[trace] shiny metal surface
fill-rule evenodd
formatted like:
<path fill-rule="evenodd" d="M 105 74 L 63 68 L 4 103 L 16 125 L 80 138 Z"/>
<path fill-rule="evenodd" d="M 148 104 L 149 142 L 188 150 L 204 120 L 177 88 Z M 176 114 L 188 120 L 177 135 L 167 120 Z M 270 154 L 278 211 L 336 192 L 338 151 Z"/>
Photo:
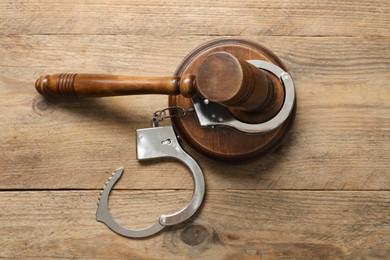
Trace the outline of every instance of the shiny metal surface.
<path fill-rule="evenodd" d="M 242 122 L 233 117 L 225 106 L 203 99 L 196 95 L 192 99 L 193 105 L 200 124 L 203 127 L 207 127 L 224 126 L 233 128 L 243 132 L 254 134 L 267 133 L 281 126 L 292 112 L 295 100 L 295 92 L 293 80 L 289 73 L 285 72 L 284 70 L 272 63 L 260 60 L 248 60 L 246 61 L 257 67 L 268 71 L 272 73 L 282 81 L 285 92 L 285 99 L 282 107 L 276 116 L 265 122 L 258 124 L 251 124 Z"/>
<path fill-rule="evenodd" d="M 162 127 L 158 127 L 142 129 L 137 129 L 137 160 L 144 160 L 158 158 L 169 157 L 177 159 L 186 165 L 191 172 L 194 182 L 194 190 L 192 198 L 188 205 L 181 210 L 173 214 L 160 216 L 160 224 L 167 226 L 174 225 L 184 221 L 191 217 L 194 214 L 201 204 L 205 190 L 205 184 L 203 174 L 199 166 L 195 160 L 183 150 L 179 144 L 172 126 L 166 126 Z"/>
<path fill-rule="evenodd" d="M 168 157 L 177 159 L 186 165 L 192 174 L 194 182 L 194 190 L 192 198 L 188 205 L 178 212 L 168 215 L 161 215 L 155 224 L 147 228 L 138 230 L 126 228 L 117 223 L 109 211 L 108 204 L 108 200 L 111 190 L 123 173 L 123 168 L 118 168 L 103 188 L 98 204 L 96 216 L 97 221 L 102 222 L 115 232 L 126 237 L 139 238 L 150 236 L 155 234 L 162 230 L 165 226 L 171 226 L 183 222 L 192 216 L 200 206 L 204 197 L 205 185 L 203 174 L 199 166 L 195 160 L 183 150 L 179 144 L 172 126 L 167 126 L 163 127 L 156 127 L 137 130 L 137 160 L 144 160 Z"/>
<path fill-rule="evenodd" d="M 107 183 L 103 188 L 103 190 L 99 199 L 97 212 L 96 213 L 96 220 L 103 223 L 113 231 L 123 236 L 134 238 L 140 238 L 150 236 L 157 233 L 165 227 L 158 221 L 153 225 L 145 229 L 137 230 L 124 227 L 117 223 L 110 212 L 108 206 L 108 201 L 109 195 L 113 187 L 120 178 L 124 170 L 123 168 L 118 168 L 112 175 L 109 179 Z"/>

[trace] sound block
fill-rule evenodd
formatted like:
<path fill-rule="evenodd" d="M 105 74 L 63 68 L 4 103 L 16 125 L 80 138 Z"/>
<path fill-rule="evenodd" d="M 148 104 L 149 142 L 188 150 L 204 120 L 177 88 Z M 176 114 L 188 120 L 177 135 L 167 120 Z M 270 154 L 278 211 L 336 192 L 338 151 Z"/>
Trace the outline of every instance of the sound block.
<path fill-rule="evenodd" d="M 273 150 L 280 146 L 286 136 L 295 116 L 295 103 L 294 108 L 287 120 L 278 128 L 270 132 L 263 134 L 247 134 L 228 127 L 201 128 L 195 113 L 189 113 L 184 117 L 172 118 L 172 123 L 176 132 L 182 140 L 201 153 L 209 157 L 222 160 L 242 160 L 251 158 Z M 287 71 L 281 61 L 269 50 L 259 44 L 250 41 L 239 39 L 226 38 L 209 42 L 197 48 L 184 58 L 176 70 L 175 75 L 180 77 L 186 74 L 191 74 L 195 75 L 201 62 L 211 53 L 224 51 L 229 53 L 241 60 L 262 60 L 271 62 Z M 180 106 L 185 108 L 189 108 L 193 107 L 191 99 L 178 95 L 180 96 L 169 96 L 169 106 Z M 279 99 L 283 102 L 284 95 L 282 83 L 276 76 L 272 75 L 271 76 L 276 88 L 280 90 Z M 260 118 L 264 115 L 256 115 Z"/>

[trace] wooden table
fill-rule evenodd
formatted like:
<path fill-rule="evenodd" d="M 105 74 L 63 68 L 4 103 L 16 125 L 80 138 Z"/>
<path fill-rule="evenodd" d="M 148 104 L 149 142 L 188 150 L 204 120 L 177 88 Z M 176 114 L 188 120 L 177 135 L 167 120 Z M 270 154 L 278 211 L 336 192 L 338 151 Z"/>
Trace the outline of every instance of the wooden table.
<path fill-rule="evenodd" d="M 386 0 L 328 1 L 176 1 L 102 1 L 3 1 L 0 5 L 0 192 L 0 258 L 155 259 L 182 259 L 189 258 L 212 259 L 302 258 L 390 259 L 390 4 Z M 255 41 L 273 50 L 285 63 L 295 80 L 298 102 L 296 120 L 287 143 L 275 152 L 249 162 L 232 164 L 214 161 L 196 153 L 192 153 L 203 169 L 207 186 L 207 194 L 200 212 L 188 222 L 165 230 L 156 236 L 142 240 L 130 239 L 119 236 L 95 220 L 96 204 L 100 189 L 115 167 L 124 166 L 126 171 L 112 194 L 110 204 L 112 213 L 126 226 L 141 228 L 153 223 L 160 214 L 173 212 L 183 207 L 190 199 L 192 192 L 192 179 L 183 165 L 167 160 L 140 164 L 135 157 L 135 129 L 148 127 L 151 113 L 168 105 L 165 96 L 139 96 L 78 100 L 45 100 L 34 90 L 34 81 L 39 75 L 60 72 L 98 73 L 149 76 L 170 76 L 186 54 L 204 42 L 225 36 L 232 36 Z"/>

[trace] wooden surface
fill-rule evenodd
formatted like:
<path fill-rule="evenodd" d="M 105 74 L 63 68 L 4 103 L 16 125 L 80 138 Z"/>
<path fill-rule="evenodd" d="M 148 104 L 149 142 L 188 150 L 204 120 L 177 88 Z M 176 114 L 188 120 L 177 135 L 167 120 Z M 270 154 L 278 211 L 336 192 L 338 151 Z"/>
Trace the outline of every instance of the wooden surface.
<path fill-rule="evenodd" d="M 218 259 L 299 258 L 332 259 L 390 259 L 390 9 L 388 1 L 190 1 L 11 1 L 1 0 L 0 5 L 0 167 L 0 258 L 156 259 L 182 259 L 189 258 Z M 298 99 L 296 120 L 287 143 L 275 152 L 246 163 L 230 164 L 215 161 L 193 153 L 204 171 L 207 185 L 207 194 L 201 211 L 190 221 L 145 240 L 132 240 L 116 235 L 95 220 L 96 202 L 102 185 L 115 167 L 124 166 L 126 170 L 111 198 L 112 211 L 122 223 L 135 227 L 144 227 L 162 213 L 171 213 L 185 205 L 191 196 L 192 181 L 184 166 L 175 162 L 140 163 L 135 160 L 135 129 L 148 127 L 151 113 L 168 105 L 165 96 L 116 97 L 97 99 L 65 101 L 60 99 L 46 100 L 35 92 L 34 81 L 40 75 L 61 72 L 100 73 L 143 76 L 170 76 L 186 54 L 204 42 L 225 36 L 239 37 L 262 43 L 278 55 L 294 77 Z"/>

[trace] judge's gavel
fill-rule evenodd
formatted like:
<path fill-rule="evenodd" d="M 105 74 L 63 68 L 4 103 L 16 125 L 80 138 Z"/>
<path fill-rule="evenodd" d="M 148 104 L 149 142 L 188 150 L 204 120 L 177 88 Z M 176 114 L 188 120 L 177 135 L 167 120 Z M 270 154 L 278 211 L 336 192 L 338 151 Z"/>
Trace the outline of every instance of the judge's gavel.
<path fill-rule="evenodd" d="M 285 92 L 283 81 L 272 73 L 266 70 L 260 69 L 243 59 L 236 57 L 246 52 L 252 57 L 253 50 L 246 50 L 251 46 L 243 45 L 246 41 L 230 39 L 216 41 L 200 47 L 187 57 L 187 62 L 183 69 L 174 76 L 170 77 L 142 77 L 107 75 L 91 74 L 57 74 L 42 76 L 38 78 L 35 85 L 38 92 L 45 96 L 76 97 L 97 97 L 148 94 L 162 94 L 170 96 L 170 106 L 188 102 L 183 100 L 190 100 L 195 96 L 203 100 L 205 104 L 214 103 L 225 107 L 235 120 L 248 124 L 260 124 L 272 119 L 280 112 L 285 100 Z M 191 123 L 186 126 L 186 119 L 178 119 L 174 124 L 176 130 L 186 136 L 190 144 L 209 155 L 222 159 L 233 158 L 240 159 L 269 150 L 271 146 L 279 144 L 287 126 L 292 121 L 289 114 L 288 120 L 282 126 L 284 130 L 278 130 L 273 135 L 269 133 L 258 133 L 257 137 L 251 133 L 247 133 L 229 129 L 219 130 L 207 129 L 189 130 L 195 125 Z M 230 143 L 236 143 L 241 141 L 228 139 L 246 139 L 242 142 L 255 143 L 253 147 L 245 147 L 238 148 L 218 149 L 216 144 L 208 145 L 216 137 Z M 259 54 L 263 60 L 280 62 L 272 53 L 265 49 L 265 53 Z M 235 55 L 237 47 L 239 55 Z M 214 43 L 216 48 L 210 48 Z M 263 50 L 257 47 L 256 51 Z M 199 131 L 207 131 L 200 134 Z"/>
<path fill-rule="evenodd" d="M 248 62 L 240 60 L 226 52 L 217 52 L 210 55 L 201 63 L 197 72 L 195 75 L 187 74 L 180 77 L 142 77 L 107 75 L 91 74 L 58 74 L 43 76 L 36 80 L 36 88 L 39 93 L 45 96 L 78 97 L 99 97 L 128 95 L 151 94 L 180 95 L 189 98 L 196 94 L 209 101 L 222 104 L 228 107 L 233 114 L 236 110 L 237 117 L 240 118 L 239 111 L 246 112 L 258 112 L 262 110 L 266 110 L 273 106 L 275 110 L 279 108 L 281 104 L 274 104 L 275 100 L 275 87 L 267 73 L 257 68 Z M 244 122 L 249 119 L 243 118 Z"/>

